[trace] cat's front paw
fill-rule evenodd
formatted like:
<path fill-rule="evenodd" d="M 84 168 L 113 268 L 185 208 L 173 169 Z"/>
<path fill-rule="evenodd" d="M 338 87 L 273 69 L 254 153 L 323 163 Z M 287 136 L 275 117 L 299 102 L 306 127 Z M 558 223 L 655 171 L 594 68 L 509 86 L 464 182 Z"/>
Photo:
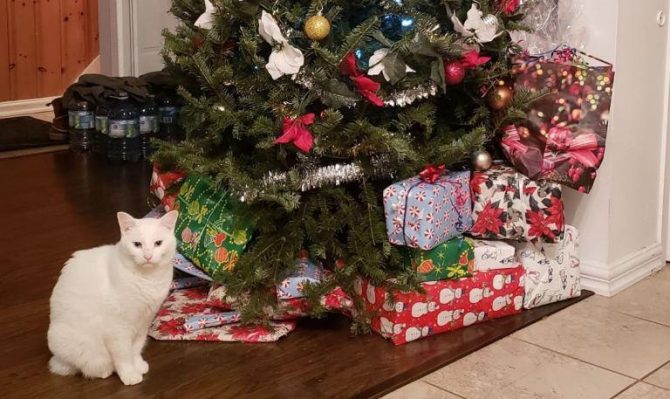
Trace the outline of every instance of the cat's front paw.
<path fill-rule="evenodd" d="M 119 377 L 124 385 L 130 386 L 131 385 L 135 385 L 143 381 L 143 376 L 140 372 L 133 370 L 131 371 L 127 370 L 122 372 L 118 372 Z"/>
<path fill-rule="evenodd" d="M 149 364 L 140 356 L 139 355 L 136 359 L 135 364 L 136 369 L 142 374 L 146 374 L 149 370 Z"/>

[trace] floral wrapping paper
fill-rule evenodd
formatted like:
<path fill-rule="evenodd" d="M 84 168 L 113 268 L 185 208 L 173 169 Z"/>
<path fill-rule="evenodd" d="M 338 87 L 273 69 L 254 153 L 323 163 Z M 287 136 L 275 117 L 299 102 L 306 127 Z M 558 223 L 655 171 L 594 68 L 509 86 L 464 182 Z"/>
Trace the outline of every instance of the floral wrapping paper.
<path fill-rule="evenodd" d="M 566 226 L 564 239 L 560 243 L 535 245 L 531 243 L 521 243 L 517 244 L 518 257 L 525 270 L 525 291 L 524 308 L 529 309 L 576 297 L 581 295 L 580 276 L 580 263 L 578 255 L 579 236 L 576 227 Z"/>
<path fill-rule="evenodd" d="M 506 239 L 518 241 L 533 241 L 556 242 L 561 239 L 565 225 L 565 221 L 561 185 L 554 183 L 534 181 L 510 168 L 505 166 L 495 166 L 487 171 L 473 173 L 471 186 L 474 205 L 473 212 L 474 224 L 469 234 L 476 238 L 489 239 Z"/>
<path fill-rule="evenodd" d="M 158 200 L 165 211 L 169 211 L 173 209 L 176 200 L 180 185 L 186 176 L 185 173 L 178 171 L 169 171 L 165 172 L 161 171 L 158 165 L 154 163 L 150 186 L 150 192 Z"/>
<path fill-rule="evenodd" d="M 364 280 L 357 280 L 354 288 L 356 292 L 364 301 L 368 311 L 376 312 L 371 322 L 372 329 L 395 344 L 399 345 L 432 335 L 454 330 L 485 321 L 518 313 L 522 310 L 524 290 L 522 280 L 524 272 L 522 266 L 517 268 L 475 273 L 472 277 L 455 280 L 446 280 L 422 283 L 426 293 L 412 292 L 395 292 L 395 303 L 389 303 L 389 294 L 385 289 L 375 286 Z"/>
<path fill-rule="evenodd" d="M 474 240 L 474 271 L 486 271 L 518 267 L 519 263 L 515 256 L 516 248 L 505 241 L 501 241 Z"/>
<path fill-rule="evenodd" d="M 309 260 L 308 255 L 306 255 L 296 260 L 295 268 L 276 286 L 277 294 L 280 299 L 299 298 L 304 296 L 302 292 L 303 288 L 306 284 L 317 284 L 321 282 L 324 272 L 323 268 L 320 264 L 316 264 Z"/>
<path fill-rule="evenodd" d="M 237 216 L 237 211 L 240 204 L 233 196 L 213 186 L 207 178 L 194 176 L 189 176 L 181 186 L 175 207 L 180 211 L 177 222 L 176 231 L 179 252 L 211 276 L 221 272 L 232 272 L 236 262 L 250 238 L 253 231 L 251 224 L 241 220 Z"/>
<path fill-rule="evenodd" d="M 445 242 L 432 249 L 427 251 L 416 249 L 407 249 L 404 254 L 406 261 L 413 270 L 417 271 L 422 281 L 434 281 L 446 279 L 456 279 L 471 276 L 474 268 L 474 244 L 472 240 L 461 236 Z"/>
<path fill-rule="evenodd" d="M 243 329 L 239 325 L 241 314 L 226 305 L 219 307 L 210 299 L 213 291 L 206 287 L 199 287 L 179 290 L 172 292 L 163 304 L 150 329 L 150 336 L 159 340 L 200 340 L 201 335 L 195 334 L 200 331 L 207 332 L 206 336 L 212 340 L 231 341 L 242 341 L 247 342 L 243 335 L 233 340 L 229 335 L 229 328 L 234 328 L 241 333 Z M 278 301 L 277 310 L 268 310 L 268 316 L 275 322 L 289 322 L 308 315 L 312 308 L 306 298 L 292 298 Z M 327 311 L 338 311 L 345 314 L 349 314 L 353 306 L 352 299 L 339 287 L 334 289 L 321 299 L 320 303 Z M 260 338 L 259 342 L 271 342 L 275 340 L 273 335 L 266 338 Z M 256 336 L 260 331 L 254 327 L 248 327 Z M 220 334 L 219 339 L 209 335 Z M 219 293 L 225 292 L 218 287 Z"/>
<path fill-rule="evenodd" d="M 528 121 L 522 125 L 507 127 L 501 141 L 501 145 L 508 158 L 520 171 L 535 179 L 545 179 L 563 184 L 583 192 L 589 192 L 594 183 L 598 169 L 604 157 L 614 73 L 611 65 L 596 67 L 588 66 L 568 50 L 568 55 L 558 59 L 526 59 L 515 67 L 515 90 L 550 91 L 534 103 L 528 113 Z"/>
<path fill-rule="evenodd" d="M 270 322 L 270 328 L 259 326 L 243 326 L 239 324 L 232 324 L 215 327 L 209 327 L 188 332 L 184 325 L 188 318 L 198 315 L 219 313 L 220 309 L 209 306 L 205 303 L 208 293 L 209 287 L 197 287 L 173 292 L 167 297 L 152 324 L 148 335 L 157 340 L 173 341 L 180 340 L 204 341 L 239 342 L 274 342 L 287 335 L 295 329 L 295 321 Z"/>
<path fill-rule="evenodd" d="M 469 188 L 470 171 L 463 172 L 453 172 L 439 176 L 434 183 L 427 182 L 418 176 L 393 184 L 384 190 L 383 197 L 388 238 L 391 243 L 425 250 L 429 250 L 444 242 L 469 230 L 472 225 L 471 210 L 472 205 Z"/>

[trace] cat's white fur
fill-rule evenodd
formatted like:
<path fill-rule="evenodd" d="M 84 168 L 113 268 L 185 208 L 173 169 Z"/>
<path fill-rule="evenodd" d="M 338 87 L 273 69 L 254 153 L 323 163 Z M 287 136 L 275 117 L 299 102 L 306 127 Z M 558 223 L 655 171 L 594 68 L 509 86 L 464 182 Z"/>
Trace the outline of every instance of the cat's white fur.
<path fill-rule="evenodd" d="M 107 378 L 115 371 L 125 385 L 132 385 L 141 382 L 149 367 L 141 354 L 151 322 L 168 293 L 173 274 L 172 262 L 176 251 L 176 241 L 173 233 L 178 213 L 173 210 L 159 219 L 135 219 L 122 211 L 117 214 L 122 239 L 116 244 L 75 252 L 65 265 L 51 296 L 51 310 L 48 334 L 48 346 L 53 355 L 49 362 L 51 372 L 61 375 L 70 375 L 80 373 L 89 378 Z"/>

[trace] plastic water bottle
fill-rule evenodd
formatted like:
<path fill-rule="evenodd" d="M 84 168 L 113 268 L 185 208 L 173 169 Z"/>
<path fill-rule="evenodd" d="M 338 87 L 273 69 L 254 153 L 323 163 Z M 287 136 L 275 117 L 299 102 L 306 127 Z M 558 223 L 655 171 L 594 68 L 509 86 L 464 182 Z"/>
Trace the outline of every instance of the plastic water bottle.
<path fill-rule="evenodd" d="M 170 95 L 164 95 L 160 97 L 158 106 L 160 127 L 159 137 L 164 140 L 174 142 L 179 139 L 177 120 L 179 109 L 176 99 Z"/>
<path fill-rule="evenodd" d="M 146 159 L 150 156 L 153 151 L 151 147 L 151 138 L 158 137 L 159 129 L 159 116 L 158 109 L 155 102 L 155 95 L 149 95 L 146 102 L 141 106 L 139 114 L 139 119 L 142 157 Z"/>
<path fill-rule="evenodd" d="M 70 140 L 70 148 L 75 151 L 82 152 L 87 152 L 92 150 L 92 141 L 95 130 L 94 119 L 94 113 L 91 105 L 86 101 L 78 101 L 68 111 L 69 130 Z"/>
<path fill-rule="evenodd" d="M 95 116 L 95 138 L 93 148 L 95 154 L 107 156 L 107 146 L 109 127 L 109 109 L 107 103 L 100 103 L 96 109 Z"/>
<path fill-rule="evenodd" d="M 141 157 L 141 140 L 139 130 L 139 114 L 137 109 L 129 99 L 127 93 L 123 92 L 116 96 L 112 97 L 113 101 L 109 114 L 109 130 L 107 148 L 107 156 L 110 161 L 117 162 L 137 162 Z"/>

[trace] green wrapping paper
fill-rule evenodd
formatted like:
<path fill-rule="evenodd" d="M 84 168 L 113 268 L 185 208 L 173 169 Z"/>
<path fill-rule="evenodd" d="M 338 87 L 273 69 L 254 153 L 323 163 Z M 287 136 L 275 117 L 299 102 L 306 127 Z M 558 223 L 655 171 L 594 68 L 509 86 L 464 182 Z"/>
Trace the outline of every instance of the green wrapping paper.
<path fill-rule="evenodd" d="M 417 271 L 422 281 L 435 281 L 449 279 L 457 279 L 471 276 L 474 269 L 474 244 L 472 240 L 464 237 L 458 237 L 445 242 L 430 250 L 407 249 L 405 253 L 406 255 L 406 262 L 412 269 Z"/>
<path fill-rule="evenodd" d="M 231 273 L 240 254 L 244 251 L 253 231 L 253 226 L 249 223 L 239 219 L 237 210 L 242 205 L 237 199 L 228 193 L 213 186 L 208 178 L 200 176 L 189 176 L 180 188 L 175 207 L 180 211 L 176 229 L 179 252 L 211 276 L 223 271 Z"/>

